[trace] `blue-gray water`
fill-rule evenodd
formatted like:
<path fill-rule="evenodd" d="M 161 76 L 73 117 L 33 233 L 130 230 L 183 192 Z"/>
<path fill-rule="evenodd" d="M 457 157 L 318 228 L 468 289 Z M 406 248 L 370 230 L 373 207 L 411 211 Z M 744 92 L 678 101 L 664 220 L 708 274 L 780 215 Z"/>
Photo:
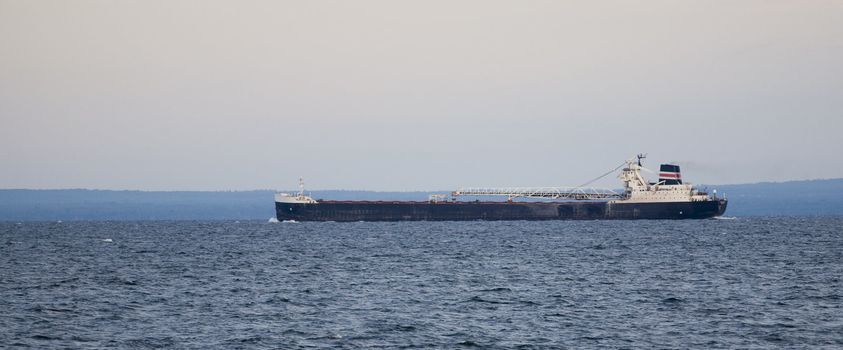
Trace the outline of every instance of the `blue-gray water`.
<path fill-rule="evenodd" d="M 0 223 L 0 345 L 10 347 L 58 348 L 62 347 L 289 348 L 327 347 L 412 348 L 473 346 L 495 348 L 702 348 L 843 347 L 843 217 L 743 218 L 731 220 L 673 221 L 336 223 L 197 222 L 126 222 Z"/>

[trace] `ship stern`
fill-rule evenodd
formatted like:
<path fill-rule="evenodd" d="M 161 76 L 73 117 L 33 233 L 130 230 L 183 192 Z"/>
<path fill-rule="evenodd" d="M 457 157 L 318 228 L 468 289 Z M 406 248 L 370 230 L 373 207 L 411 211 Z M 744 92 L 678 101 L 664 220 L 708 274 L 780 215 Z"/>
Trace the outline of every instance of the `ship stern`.
<path fill-rule="evenodd" d="M 718 202 L 717 212 L 715 216 L 717 217 L 722 216 L 725 212 L 727 208 L 728 202 L 726 199 L 719 199 Z"/>

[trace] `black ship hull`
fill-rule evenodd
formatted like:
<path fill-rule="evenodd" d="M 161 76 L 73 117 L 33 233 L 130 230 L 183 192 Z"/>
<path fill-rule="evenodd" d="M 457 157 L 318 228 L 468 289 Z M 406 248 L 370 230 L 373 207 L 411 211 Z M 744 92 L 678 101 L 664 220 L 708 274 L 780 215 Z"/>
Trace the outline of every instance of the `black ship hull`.
<path fill-rule="evenodd" d="M 715 200 L 684 202 L 658 202 L 638 203 L 618 201 L 614 202 L 412 202 L 328 201 L 321 201 L 317 203 L 296 203 L 276 202 L 277 220 L 314 221 L 461 221 L 480 220 L 592 220 L 643 219 L 704 219 L 722 215 L 726 211 L 727 201 Z"/>

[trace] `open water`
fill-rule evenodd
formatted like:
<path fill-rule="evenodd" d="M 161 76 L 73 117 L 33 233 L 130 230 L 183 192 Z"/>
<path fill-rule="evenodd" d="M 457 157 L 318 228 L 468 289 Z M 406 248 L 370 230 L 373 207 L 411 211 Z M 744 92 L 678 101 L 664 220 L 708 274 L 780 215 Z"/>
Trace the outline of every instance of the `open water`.
<path fill-rule="evenodd" d="M 671 221 L 341 223 L 197 222 L 126 222 L 0 223 L 0 346 L 11 348 L 348 348 L 576 348 L 843 348 L 843 217 L 739 218 L 731 220 Z"/>

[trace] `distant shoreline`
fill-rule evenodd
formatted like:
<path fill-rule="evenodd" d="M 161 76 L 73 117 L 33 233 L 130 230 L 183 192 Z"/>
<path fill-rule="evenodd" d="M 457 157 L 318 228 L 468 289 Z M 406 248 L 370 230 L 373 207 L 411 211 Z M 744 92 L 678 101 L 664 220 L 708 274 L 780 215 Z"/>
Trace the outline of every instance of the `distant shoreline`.
<path fill-rule="evenodd" d="M 274 215 L 273 190 L 221 191 L 159 191 L 68 189 L 0 189 L 0 221 L 57 221 L 86 220 L 109 221 L 134 220 L 266 220 Z M 836 179 L 772 182 L 732 185 L 700 185 L 712 189 L 717 189 L 719 195 L 726 195 L 731 202 L 725 216 L 802 216 L 843 215 L 843 178 Z M 446 193 L 450 191 L 375 191 L 353 190 L 315 190 L 310 192 L 314 198 L 346 200 L 427 200 L 428 193 Z"/>
<path fill-rule="evenodd" d="M 150 192 L 159 193 L 225 193 L 258 192 L 270 191 L 277 192 L 298 192 L 300 189 L 286 189 L 282 190 L 268 189 L 246 189 L 224 190 L 188 190 L 180 189 L 158 190 L 130 189 L 111 189 L 70 187 L 68 188 L 0 188 L 0 191 L 89 191 L 116 192 L 139 192 L 146 193 Z M 748 183 L 726 184 L 694 184 L 700 186 L 706 186 L 714 188 L 726 187 L 743 186 L 781 185 L 826 182 L 836 182 L 843 181 L 843 178 L 816 178 L 818 179 L 771 181 L 764 181 Z M 355 189 L 307 189 L 307 192 L 350 192 L 373 193 L 442 193 L 449 192 L 454 189 L 445 190 L 443 189 L 437 190 L 377 190 Z"/>

